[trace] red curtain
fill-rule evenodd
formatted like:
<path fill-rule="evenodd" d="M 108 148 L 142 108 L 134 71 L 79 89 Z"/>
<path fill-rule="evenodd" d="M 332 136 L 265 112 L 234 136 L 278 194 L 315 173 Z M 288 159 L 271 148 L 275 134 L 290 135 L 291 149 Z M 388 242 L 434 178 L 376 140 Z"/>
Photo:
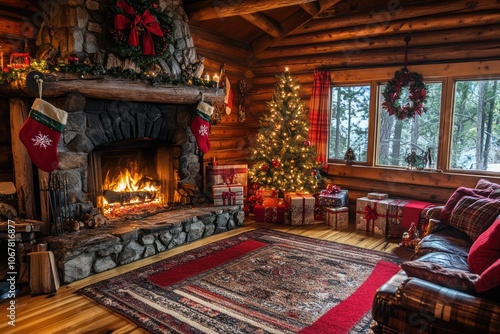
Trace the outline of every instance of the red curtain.
<path fill-rule="evenodd" d="M 330 71 L 326 70 L 316 70 L 314 73 L 314 80 L 311 98 L 309 116 L 310 129 L 309 132 L 309 139 L 316 148 L 317 152 L 317 161 L 325 163 L 324 168 L 326 168 L 327 156 L 328 123 L 328 119 L 330 83 Z"/>

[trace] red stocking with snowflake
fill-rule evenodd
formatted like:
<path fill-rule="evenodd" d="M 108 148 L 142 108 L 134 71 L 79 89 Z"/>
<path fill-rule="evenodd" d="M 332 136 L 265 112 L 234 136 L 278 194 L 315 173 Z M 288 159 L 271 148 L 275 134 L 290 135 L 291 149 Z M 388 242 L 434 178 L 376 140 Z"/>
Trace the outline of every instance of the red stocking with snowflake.
<path fill-rule="evenodd" d="M 211 116 L 215 108 L 202 101 L 198 104 L 197 108 L 197 112 L 195 118 L 190 125 L 191 130 L 196 139 L 201 152 L 205 153 L 209 151 L 211 147 L 208 136 L 210 129 L 210 122 Z"/>
<path fill-rule="evenodd" d="M 20 139 L 26 148 L 31 159 L 34 164 L 43 171 L 50 172 L 56 169 L 59 164 L 57 149 L 61 134 L 66 124 L 67 118 L 67 112 L 58 108 L 47 102 L 41 99 L 37 98 L 33 104 L 28 117 L 19 132 Z"/>

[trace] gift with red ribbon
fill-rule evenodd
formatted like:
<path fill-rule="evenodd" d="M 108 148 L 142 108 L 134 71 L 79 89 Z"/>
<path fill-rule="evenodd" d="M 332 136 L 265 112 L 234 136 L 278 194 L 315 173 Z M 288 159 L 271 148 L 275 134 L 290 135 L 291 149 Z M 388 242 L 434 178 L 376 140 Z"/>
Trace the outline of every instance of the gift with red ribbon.
<path fill-rule="evenodd" d="M 332 228 L 335 229 L 341 229 L 347 227 L 349 223 L 349 216 L 348 207 L 332 208 L 327 207 L 326 209 L 325 207 L 326 217 L 326 224 Z"/>
<path fill-rule="evenodd" d="M 210 166 L 210 165 L 206 167 L 206 177 L 205 194 L 209 199 L 213 199 L 212 194 L 213 193 L 212 189 L 215 185 L 226 184 L 240 184 L 243 188 L 243 193 L 246 197 L 248 180 L 247 179 L 248 165 L 244 164 L 240 165 L 224 165 Z"/>
<path fill-rule="evenodd" d="M 312 195 L 308 193 L 296 192 L 285 192 L 284 195 L 285 202 L 290 210 L 290 215 L 291 225 L 315 224 L 314 215 L 315 199 Z"/>
<path fill-rule="evenodd" d="M 388 223 L 387 232 L 388 236 L 401 238 L 399 237 L 410 228 L 412 223 L 415 223 L 418 229 L 422 228 L 421 224 L 425 218 L 422 214 L 426 208 L 433 205 L 432 203 L 412 200 L 393 199 L 389 204 L 388 209 Z"/>
<path fill-rule="evenodd" d="M 371 199 L 367 197 L 357 198 L 356 205 L 356 229 L 374 233 L 385 236 L 387 232 L 387 225 L 388 205 L 393 200 L 387 199 L 383 200 Z"/>
<path fill-rule="evenodd" d="M 243 187 L 239 184 L 226 184 L 222 185 L 217 185 L 213 187 L 213 191 L 214 205 L 243 205 Z"/>
<path fill-rule="evenodd" d="M 152 35 L 163 37 L 164 35 L 162 30 L 155 16 L 150 13 L 150 11 L 146 9 L 143 13 L 136 13 L 133 7 L 127 4 L 124 0 L 120 0 L 116 5 L 116 7 L 122 10 L 124 14 L 117 14 L 114 18 L 114 28 L 118 30 L 130 30 L 128 40 L 127 39 L 128 44 L 135 47 L 139 47 L 140 43 L 140 35 L 142 35 L 142 50 L 144 55 L 155 55 L 154 41 Z"/>
<path fill-rule="evenodd" d="M 278 198 L 265 198 L 262 203 L 254 206 L 253 212 L 255 216 L 255 221 L 259 222 L 274 223 L 289 223 L 289 211 L 283 200 Z"/>

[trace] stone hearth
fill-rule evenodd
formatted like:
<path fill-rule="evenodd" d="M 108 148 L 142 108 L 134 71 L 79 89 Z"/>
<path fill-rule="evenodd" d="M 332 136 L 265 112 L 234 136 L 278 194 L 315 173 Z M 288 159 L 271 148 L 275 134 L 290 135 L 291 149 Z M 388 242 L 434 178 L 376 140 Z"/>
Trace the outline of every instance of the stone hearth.
<path fill-rule="evenodd" d="M 206 205 L 165 212 L 149 217 L 125 223 L 111 224 L 104 228 L 94 229 L 87 229 L 65 235 L 45 237 L 44 241 L 54 253 L 62 283 L 68 283 L 123 265 L 154 255 L 184 244 L 215 234 L 225 232 L 244 225 L 245 214 L 241 206 L 229 206 L 217 207 Z"/>

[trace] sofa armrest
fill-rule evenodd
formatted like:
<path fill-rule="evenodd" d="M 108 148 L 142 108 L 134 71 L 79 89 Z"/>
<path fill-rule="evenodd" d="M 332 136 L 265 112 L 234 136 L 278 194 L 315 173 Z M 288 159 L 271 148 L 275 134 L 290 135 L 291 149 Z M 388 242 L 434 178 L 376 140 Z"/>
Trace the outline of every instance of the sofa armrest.
<path fill-rule="evenodd" d="M 439 216 L 444 207 L 445 206 L 431 206 L 425 209 L 424 210 L 425 217 L 428 219 L 432 219 L 439 220 Z"/>
<path fill-rule="evenodd" d="M 389 312 L 389 314 L 405 314 L 405 331 L 410 333 L 419 331 L 426 332 L 430 328 L 440 328 L 455 329 L 465 333 L 492 333 L 500 329 L 500 304 L 489 300 L 448 288 L 416 278 L 407 278 L 399 285 L 398 290 L 394 292 L 394 284 L 381 287 L 377 293 L 376 300 L 381 298 L 392 304 L 393 309 L 399 312 Z M 393 283 L 401 280 L 402 275 L 398 274 L 399 278 L 394 277 Z M 391 300 L 388 300 L 384 293 L 391 296 Z M 375 304 L 373 310 L 375 313 Z"/>

